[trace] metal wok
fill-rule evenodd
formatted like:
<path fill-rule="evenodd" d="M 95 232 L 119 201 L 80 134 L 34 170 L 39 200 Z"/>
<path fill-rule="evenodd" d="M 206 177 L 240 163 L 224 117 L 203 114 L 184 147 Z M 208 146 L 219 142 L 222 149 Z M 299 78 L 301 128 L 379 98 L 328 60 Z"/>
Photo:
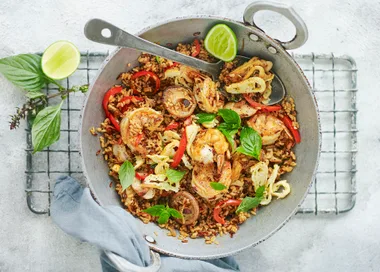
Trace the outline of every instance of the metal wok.
<path fill-rule="evenodd" d="M 192 42 L 196 34 L 203 39 L 210 28 L 218 23 L 227 24 L 236 34 L 239 45 L 239 55 L 250 56 L 256 56 L 274 62 L 273 70 L 281 79 L 289 95 L 294 98 L 298 113 L 302 142 L 296 146 L 297 165 L 293 171 L 285 176 L 292 188 L 291 195 L 280 201 L 275 200 L 269 205 L 259 210 L 257 216 L 252 217 L 243 224 L 233 238 L 228 236 L 218 237 L 219 245 L 206 245 L 203 239 L 190 239 L 186 245 L 177 239 L 167 236 L 167 230 L 161 228 L 153 223 L 145 224 L 138 219 L 136 221 L 142 234 L 154 238 L 154 243 L 148 243 L 153 250 L 170 255 L 190 259 L 212 259 L 235 254 L 242 250 L 261 243 L 282 227 L 298 209 L 304 199 L 315 176 L 320 150 L 320 132 L 319 117 L 315 98 L 308 82 L 299 66 L 286 50 L 298 48 L 307 41 L 307 29 L 304 23 L 292 8 L 279 4 L 264 2 L 255 2 L 248 6 L 244 13 L 244 23 L 228 19 L 211 16 L 198 16 L 173 19 L 143 30 L 138 35 L 145 39 L 173 48 L 179 42 L 183 43 Z M 99 140 L 88 132 L 91 127 L 97 127 L 105 118 L 101 105 L 104 94 L 111 86 L 120 82 L 116 79 L 120 73 L 138 65 L 137 59 L 140 52 L 133 49 L 123 48 L 118 48 L 105 60 L 90 88 L 86 102 L 83 110 L 81 128 L 81 152 L 84 170 L 89 186 L 100 205 L 122 205 L 116 192 L 109 188 L 109 180 L 107 164 L 102 157 L 94 155 L 99 148 Z M 253 15 L 259 10 L 269 10 L 277 12 L 288 18 L 296 26 L 296 36 L 290 42 L 281 42 L 268 36 L 253 23 Z M 130 68 L 126 65 L 131 62 Z"/>

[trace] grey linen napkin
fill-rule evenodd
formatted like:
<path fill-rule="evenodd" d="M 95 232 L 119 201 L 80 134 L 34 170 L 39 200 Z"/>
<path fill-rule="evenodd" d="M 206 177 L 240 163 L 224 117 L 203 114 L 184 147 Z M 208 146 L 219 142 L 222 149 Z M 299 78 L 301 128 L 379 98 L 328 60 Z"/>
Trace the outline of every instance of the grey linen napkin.
<path fill-rule="evenodd" d="M 150 257 L 150 250 L 142 235 L 135 224 L 135 218 L 119 206 L 100 206 L 93 199 L 88 188 L 84 188 L 73 178 L 67 176 L 58 178 L 54 190 L 54 195 L 51 207 L 51 215 L 54 222 L 65 232 L 81 240 L 95 245 L 101 249 L 110 251 L 117 254 L 133 264 L 143 267 L 149 266 L 151 262 Z M 161 267 L 159 271 L 176 271 L 180 272 L 203 271 L 208 271 L 212 272 L 221 271 L 240 271 L 238 265 L 232 257 L 228 257 L 209 261 L 193 260 L 187 260 L 161 255 Z M 103 271 L 117 271 L 115 266 L 104 253 L 101 253 L 101 260 Z"/>

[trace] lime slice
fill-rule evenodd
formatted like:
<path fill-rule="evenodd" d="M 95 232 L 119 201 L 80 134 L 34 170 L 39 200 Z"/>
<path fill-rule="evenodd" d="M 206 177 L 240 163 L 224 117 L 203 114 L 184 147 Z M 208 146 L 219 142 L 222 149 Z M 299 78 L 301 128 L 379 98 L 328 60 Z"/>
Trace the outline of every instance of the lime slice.
<path fill-rule="evenodd" d="M 43 54 L 41 62 L 43 72 L 50 78 L 58 80 L 66 78 L 76 71 L 79 65 L 80 61 L 80 53 L 74 44 L 70 42 L 66 41 L 57 41 L 48 47 Z"/>
<path fill-rule="evenodd" d="M 205 48 L 211 55 L 226 62 L 232 61 L 235 57 L 237 53 L 237 39 L 235 33 L 227 25 L 223 24 L 217 24 L 210 30 L 206 36 L 205 41 L 204 39 Z"/>

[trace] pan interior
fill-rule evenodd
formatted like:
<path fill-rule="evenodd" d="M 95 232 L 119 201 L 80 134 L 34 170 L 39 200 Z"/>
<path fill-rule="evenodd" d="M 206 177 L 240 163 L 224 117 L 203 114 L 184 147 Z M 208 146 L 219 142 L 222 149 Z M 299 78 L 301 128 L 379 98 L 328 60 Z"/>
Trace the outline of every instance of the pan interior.
<path fill-rule="evenodd" d="M 139 36 L 151 41 L 174 48 L 177 43 L 192 42 L 195 34 L 203 38 L 209 29 L 217 23 L 224 23 L 231 27 L 237 36 L 239 47 L 238 55 L 255 56 L 274 62 L 273 70 L 281 79 L 289 95 L 294 98 L 298 113 L 298 118 L 301 128 L 302 142 L 296 146 L 295 151 L 298 165 L 291 173 L 285 176 L 292 188 L 291 194 L 283 200 L 275 200 L 268 206 L 261 208 L 256 216 L 252 217 L 240 226 L 239 230 L 232 238 L 228 235 L 217 237 L 219 244 L 206 245 L 203 239 L 191 239 L 185 244 L 175 238 L 166 236 L 168 231 L 160 228 L 154 223 L 144 224 L 139 219 L 135 221 L 143 235 L 148 235 L 154 238 L 157 243 L 149 245 L 154 249 L 163 253 L 185 258 L 210 259 L 234 254 L 246 248 L 260 243 L 284 225 L 297 210 L 307 193 L 315 174 L 320 146 L 319 119 L 315 100 L 307 81 L 299 67 L 286 51 L 274 41 L 258 30 L 240 23 L 224 19 L 207 17 L 199 17 L 195 18 L 183 18 L 161 24 L 144 31 Z M 111 86 L 120 82 L 116 79 L 120 73 L 138 65 L 137 59 L 140 53 L 132 49 L 123 48 L 117 50 L 107 58 L 91 86 L 87 100 L 83 111 L 81 129 L 81 150 L 84 169 L 90 187 L 101 205 L 122 205 L 115 191 L 109 188 L 110 177 L 108 175 L 108 166 L 101 156 L 95 156 L 96 152 L 100 147 L 98 138 L 93 136 L 88 132 L 91 127 L 98 127 L 105 117 L 101 104 L 104 94 Z M 259 37 L 259 41 L 253 41 L 249 38 L 252 33 Z M 273 54 L 268 49 L 269 44 L 278 52 Z"/>

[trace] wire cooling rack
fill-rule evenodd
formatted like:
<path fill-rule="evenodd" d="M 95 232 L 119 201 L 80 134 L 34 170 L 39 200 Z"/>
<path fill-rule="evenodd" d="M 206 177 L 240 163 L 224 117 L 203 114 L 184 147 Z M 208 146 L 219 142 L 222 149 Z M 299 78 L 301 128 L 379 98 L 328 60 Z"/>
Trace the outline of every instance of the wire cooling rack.
<path fill-rule="evenodd" d="M 337 214 L 349 211 L 355 206 L 356 188 L 356 164 L 357 142 L 356 113 L 357 71 L 355 61 L 349 56 L 320 55 L 312 54 L 293 55 L 303 70 L 311 85 L 318 101 L 320 112 L 322 135 L 322 150 L 316 178 L 305 201 L 298 212 L 302 214 L 311 213 L 316 215 L 322 213 Z M 73 93 L 66 100 L 62 108 L 61 137 L 59 141 L 43 151 L 32 155 L 31 127 L 29 122 L 26 131 L 26 198 L 29 209 L 35 214 L 50 214 L 50 208 L 52 188 L 57 177 L 61 175 L 71 175 L 80 181 L 84 181 L 79 154 L 79 140 L 78 133 L 81 109 L 85 96 L 81 93 Z M 108 53 L 97 53 L 83 52 L 81 56 L 81 63 L 77 72 L 65 81 L 66 87 L 90 82 L 103 60 L 107 57 Z M 51 86 L 47 86 L 46 91 L 48 93 L 55 89 Z M 54 99 L 48 102 L 54 104 Z"/>

